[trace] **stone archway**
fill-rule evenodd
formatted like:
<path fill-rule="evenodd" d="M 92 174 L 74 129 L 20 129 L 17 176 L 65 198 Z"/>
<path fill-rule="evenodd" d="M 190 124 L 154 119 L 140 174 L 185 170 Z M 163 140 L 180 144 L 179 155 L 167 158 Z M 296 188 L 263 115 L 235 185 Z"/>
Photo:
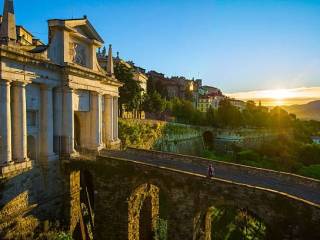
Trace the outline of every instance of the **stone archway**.
<path fill-rule="evenodd" d="M 28 135 L 27 138 L 27 152 L 28 158 L 32 159 L 30 160 L 36 160 L 34 161 L 38 160 L 37 158 L 36 141 L 34 136 L 30 135 Z"/>
<path fill-rule="evenodd" d="M 209 207 L 204 214 L 200 222 L 203 221 L 202 223 L 198 223 L 201 225 L 197 232 L 195 236 L 197 240 L 225 239 L 226 236 L 230 236 L 226 239 L 254 239 L 256 240 L 265 239 L 266 230 L 266 226 L 264 222 L 257 216 L 253 213 L 246 209 L 238 208 L 235 206 L 221 206 L 217 207 Z"/>
<path fill-rule="evenodd" d="M 152 239 L 157 227 L 157 224 L 159 216 L 159 189 L 157 186 L 150 184 L 143 184 L 134 190 L 129 199 L 128 204 L 128 240 L 147 240 Z M 144 229 L 139 229 L 142 227 Z"/>

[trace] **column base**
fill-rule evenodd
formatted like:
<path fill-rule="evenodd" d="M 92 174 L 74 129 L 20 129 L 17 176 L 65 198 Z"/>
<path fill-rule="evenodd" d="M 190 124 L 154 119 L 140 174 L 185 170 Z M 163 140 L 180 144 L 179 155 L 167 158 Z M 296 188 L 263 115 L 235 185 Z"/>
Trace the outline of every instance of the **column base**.
<path fill-rule="evenodd" d="M 1 166 L 0 169 L 0 179 L 2 178 L 11 177 L 23 172 L 31 169 L 33 165 L 33 162 L 29 160 L 30 161 L 19 162 L 15 162 L 17 163 L 12 162 L 9 164 L 5 166 Z"/>
<path fill-rule="evenodd" d="M 17 163 L 23 163 L 31 161 L 31 159 L 27 157 L 23 159 L 15 159 L 13 160 L 14 164 Z"/>
<path fill-rule="evenodd" d="M 106 145 L 106 149 L 117 150 L 119 150 L 121 147 L 121 140 L 119 139 L 115 139 L 117 140 L 109 141 L 108 141 Z"/>

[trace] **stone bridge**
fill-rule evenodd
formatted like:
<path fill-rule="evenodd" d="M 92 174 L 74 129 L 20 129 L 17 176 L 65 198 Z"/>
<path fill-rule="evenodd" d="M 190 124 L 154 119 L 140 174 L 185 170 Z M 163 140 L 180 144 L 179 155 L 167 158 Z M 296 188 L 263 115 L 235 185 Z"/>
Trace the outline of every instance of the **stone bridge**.
<path fill-rule="evenodd" d="M 171 240 L 202 239 L 215 239 L 214 234 L 220 227 L 216 223 L 219 216 L 216 210 L 238 209 L 246 219 L 250 216 L 257 220 L 260 224 L 258 230 L 264 233 L 263 237 L 250 239 L 320 239 L 320 182 L 318 181 L 290 174 L 226 163 L 218 162 L 200 158 L 160 152 L 132 149 L 124 151 L 110 151 L 104 153 L 95 160 L 82 158 L 74 159 L 67 164 L 67 168 L 71 173 L 71 226 L 73 231 L 82 218 L 79 212 L 80 201 L 83 202 L 81 194 L 76 187 L 81 185 L 82 190 L 86 190 L 91 211 L 94 215 L 94 229 L 95 239 L 127 239 L 131 240 L 150 239 L 158 231 L 160 223 L 159 219 L 164 219 L 167 224 L 167 239 Z M 213 163 L 216 170 L 216 177 L 212 178 L 205 177 L 208 163 Z M 77 180 L 81 177 L 81 183 Z"/>

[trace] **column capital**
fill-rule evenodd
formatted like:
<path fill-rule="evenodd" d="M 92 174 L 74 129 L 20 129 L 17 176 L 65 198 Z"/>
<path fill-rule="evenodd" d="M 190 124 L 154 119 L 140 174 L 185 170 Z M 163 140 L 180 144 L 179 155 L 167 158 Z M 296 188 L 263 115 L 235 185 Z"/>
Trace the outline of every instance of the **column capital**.
<path fill-rule="evenodd" d="M 100 92 L 94 91 L 90 91 L 91 94 L 95 96 L 102 95 Z"/>
<path fill-rule="evenodd" d="M 11 85 L 11 81 L 5 80 L 1 80 L 0 83 L 1 86 L 10 86 Z"/>
<path fill-rule="evenodd" d="M 68 86 L 63 86 L 62 88 L 64 92 L 68 92 L 73 93 L 74 91 L 74 89 Z"/>
<path fill-rule="evenodd" d="M 49 91 L 53 89 L 55 87 L 50 85 L 44 84 L 40 84 L 40 89 L 43 90 L 48 90 Z"/>
<path fill-rule="evenodd" d="M 104 94 L 103 96 L 107 99 L 113 99 L 113 96 L 109 94 Z"/>
<path fill-rule="evenodd" d="M 24 82 L 16 81 L 12 81 L 12 85 L 18 87 L 25 88 L 28 83 Z"/>

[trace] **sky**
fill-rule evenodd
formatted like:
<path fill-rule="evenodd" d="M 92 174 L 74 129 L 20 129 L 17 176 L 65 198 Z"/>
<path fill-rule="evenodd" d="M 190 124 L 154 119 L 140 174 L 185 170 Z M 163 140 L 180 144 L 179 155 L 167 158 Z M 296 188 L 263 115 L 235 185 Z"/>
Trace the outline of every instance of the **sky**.
<path fill-rule="evenodd" d="M 43 41 L 47 42 L 47 19 L 54 18 L 77 18 L 86 15 L 107 44 L 112 43 L 115 51 L 119 51 L 121 57 L 127 60 L 133 60 L 136 64 L 149 70 L 154 70 L 164 73 L 168 76 L 179 75 L 204 79 L 203 83 L 221 88 L 223 92 L 235 94 L 246 93 L 248 98 L 253 91 L 258 93 L 262 90 L 283 89 L 299 89 L 300 93 L 307 89 L 313 88 L 320 95 L 320 72 L 320 0 L 89 0 L 59 0 L 45 1 L 35 0 L 26 4 L 25 0 L 14 0 L 17 24 L 24 26 Z M 304 94 L 308 97 L 308 90 Z"/>

